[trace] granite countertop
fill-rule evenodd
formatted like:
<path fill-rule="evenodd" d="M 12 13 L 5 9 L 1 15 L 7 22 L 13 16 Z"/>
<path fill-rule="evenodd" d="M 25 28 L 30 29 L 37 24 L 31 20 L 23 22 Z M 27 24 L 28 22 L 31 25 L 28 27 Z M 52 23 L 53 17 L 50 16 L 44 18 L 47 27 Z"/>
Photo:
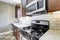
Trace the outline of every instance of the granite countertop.
<path fill-rule="evenodd" d="M 60 30 L 55 29 L 51 29 L 51 28 L 38 40 L 60 40 Z M 12 23 L 13 25 L 19 28 L 26 27 L 31 26 L 27 24 L 22 24 L 16 23 Z"/>
<path fill-rule="evenodd" d="M 60 30 L 49 29 L 39 40 L 60 40 Z"/>
<path fill-rule="evenodd" d="M 11 23 L 18 28 L 27 27 L 31 25 L 32 24 L 25 24 L 15 23 Z"/>

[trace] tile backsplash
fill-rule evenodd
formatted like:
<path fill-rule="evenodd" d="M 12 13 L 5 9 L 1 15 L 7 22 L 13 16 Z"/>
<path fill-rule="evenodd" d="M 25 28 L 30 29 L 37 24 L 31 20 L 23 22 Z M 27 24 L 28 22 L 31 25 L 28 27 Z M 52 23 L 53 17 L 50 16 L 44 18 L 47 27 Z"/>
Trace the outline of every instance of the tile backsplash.
<path fill-rule="evenodd" d="M 32 20 L 48 20 L 50 23 L 49 28 L 54 29 L 60 30 L 60 14 L 44 14 L 42 15 L 34 16 L 33 15 Z"/>
<path fill-rule="evenodd" d="M 31 17 L 25 16 L 27 17 L 21 17 L 19 20 L 21 24 L 27 24 L 27 25 L 31 24 Z"/>
<path fill-rule="evenodd" d="M 30 17 L 22 17 L 22 19 L 20 19 L 20 22 L 26 24 L 31 24 L 31 20 L 48 20 L 50 24 L 49 27 L 51 29 L 55 29 L 60 30 L 60 14 L 44 14 L 42 15 L 38 15 Z"/>

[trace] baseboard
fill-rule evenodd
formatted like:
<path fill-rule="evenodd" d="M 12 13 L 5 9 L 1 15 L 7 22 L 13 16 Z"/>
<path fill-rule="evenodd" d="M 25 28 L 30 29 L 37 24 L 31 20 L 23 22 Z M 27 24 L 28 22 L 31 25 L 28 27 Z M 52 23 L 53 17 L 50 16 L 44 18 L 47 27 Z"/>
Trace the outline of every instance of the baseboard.
<path fill-rule="evenodd" d="M 6 33 L 6 35 L 13 32 L 12 30 L 9 31 L 0 33 L 0 35 L 5 35 Z"/>

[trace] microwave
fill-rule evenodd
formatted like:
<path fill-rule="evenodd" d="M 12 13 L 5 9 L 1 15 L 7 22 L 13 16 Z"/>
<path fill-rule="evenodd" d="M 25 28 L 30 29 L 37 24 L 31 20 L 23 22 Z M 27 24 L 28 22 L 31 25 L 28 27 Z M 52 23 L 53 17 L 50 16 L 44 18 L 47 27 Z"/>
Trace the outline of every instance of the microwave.
<path fill-rule="evenodd" d="M 33 1 L 26 6 L 27 13 L 25 14 L 29 15 L 33 15 L 31 14 L 38 12 L 45 11 L 47 7 L 46 6 L 46 0 L 35 0 Z"/>

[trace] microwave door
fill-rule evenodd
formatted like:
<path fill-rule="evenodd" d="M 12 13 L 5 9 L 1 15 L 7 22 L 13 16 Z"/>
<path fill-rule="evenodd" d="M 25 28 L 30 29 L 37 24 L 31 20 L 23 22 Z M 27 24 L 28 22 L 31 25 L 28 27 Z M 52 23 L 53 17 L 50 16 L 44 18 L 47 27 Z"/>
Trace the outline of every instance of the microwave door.
<path fill-rule="evenodd" d="M 39 0 L 37 3 L 37 9 L 43 8 L 44 4 L 44 0 Z"/>
<path fill-rule="evenodd" d="M 36 10 L 36 3 L 27 8 L 27 13 L 31 12 Z"/>

